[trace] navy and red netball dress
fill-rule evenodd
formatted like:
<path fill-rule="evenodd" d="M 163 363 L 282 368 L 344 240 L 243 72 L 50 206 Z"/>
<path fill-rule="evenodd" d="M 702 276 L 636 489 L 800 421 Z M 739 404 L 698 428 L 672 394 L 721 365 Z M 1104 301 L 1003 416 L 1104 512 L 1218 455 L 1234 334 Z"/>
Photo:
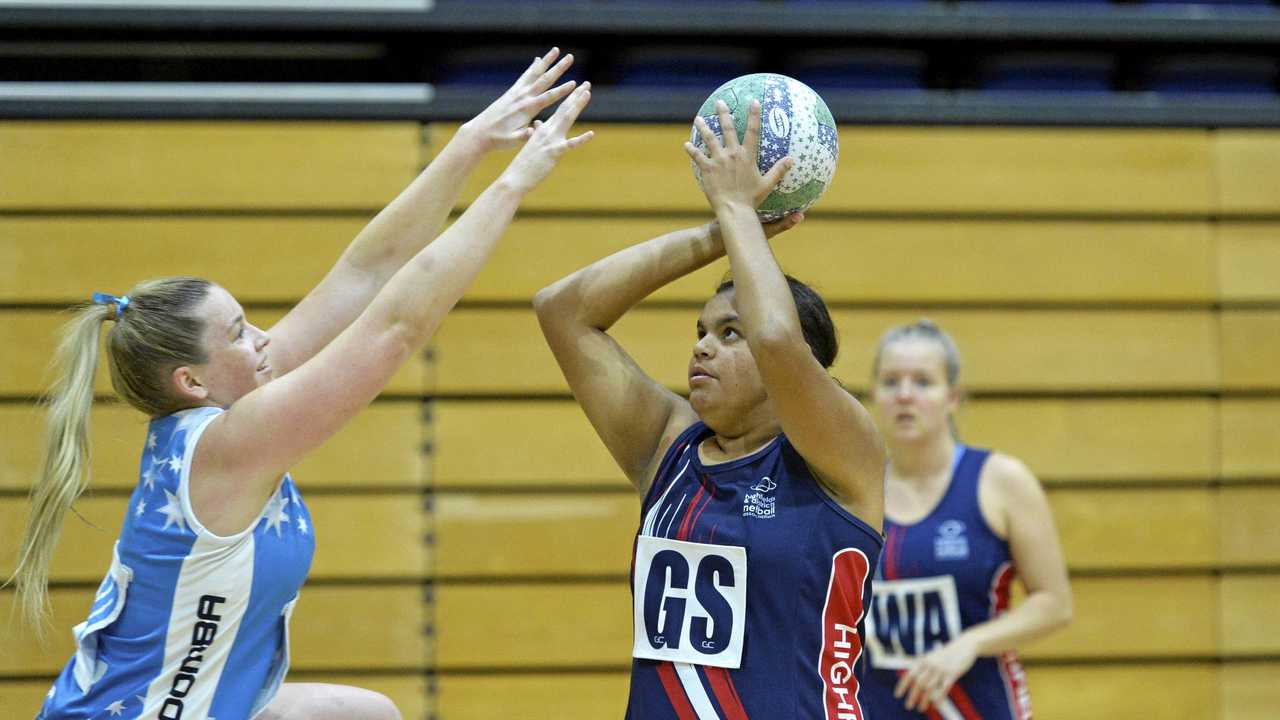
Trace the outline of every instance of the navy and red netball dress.
<path fill-rule="evenodd" d="M 750 456 L 705 467 L 698 459 L 698 445 L 714 433 L 700 421 L 682 433 L 669 449 L 642 504 L 642 523 L 635 542 L 632 573 L 634 640 L 630 695 L 626 717 L 630 720 L 771 720 L 788 719 L 863 720 L 855 669 L 863 644 L 862 622 L 871 596 L 871 579 L 882 545 L 881 536 L 823 492 L 798 453 L 782 434 Z"/>
<path fill-rule="evenodd" d="M 960 446 L 954 459 L 950 483 L 938 505 L 921 521 L 905 526 L 886 519 L 885 549 L 876 576 L 867 630 L 867 661 L 862 698 L 868 716 L 874 718 L 925 718 L 947 720 L 1023 720 L 1032 716 L 1024 671 L 1014 651 L 995 657 L 979 657 L 970 670 L 953 686 L 947 697 L 924 713 L 906 711 L 903 699 L 893 697 L 894 686 L 913 659 L 945 644 L 969 627 L 990 620 L 1009 608 L 1009 592 L 1015 573 L 1008 543 L 993 533 L 980 512 L 978 500 L 979 477 L 991 452 Z"/>

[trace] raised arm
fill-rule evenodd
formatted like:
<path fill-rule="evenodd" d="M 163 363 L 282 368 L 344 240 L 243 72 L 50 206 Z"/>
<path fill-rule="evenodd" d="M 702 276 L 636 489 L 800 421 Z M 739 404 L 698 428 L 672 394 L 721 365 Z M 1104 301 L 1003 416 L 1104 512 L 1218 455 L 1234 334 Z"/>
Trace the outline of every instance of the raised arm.
<path fill-rule="evenodd" d="M 590 132 L 568 140 L 566 134 L 590 98 L 589 84 L 584 84 L 569 97 L 546 123 L 539 127 L 507 169 L 440 238 L 419 252 L 395 274 L 360 316 L 326 347 L 292 373 L 271 381 L 244 396 L 212 422 L 197 450 L 192 472 L 192 502 L 208 528 L 213 521 L 232 529 L 244 526 L 258 511 L 281 474 L 339 430 L 378 394 L 400 365 L 425 344 L 471 282 L 509 224 L 521 199 L 549 174 L 563 153 L 588 141 Z"/>
<path fill-rule="evenodd" d="M 700 117 L 695 123 L 710 153 L 709 157 L 688 142 L 684 146 L 701 171 L 704 189 L 721 227 L 734 278 L 736 308 L 745 336 L 786 436 L 831 493 L 865 520 L 878 527 L 883 514 L 884 448 L 871 417 L 856 399 L 843 389 L 816 359 L 806 342 L 789 286 L 769 246 L 754 209 L 781 180 L 793 160 L 786 157 L 762 176 L 757 167 L 760 118 L 760 105 L 753 101 L 743 144 L 738 142 L 731 114 L 723 102 L 716 103 L 724 139 L 723 144 Z"/>
<path fill-rule="evenodd" d="M 560 50 L 554 49 L 534 61 L 512 87 L 476 117 L 464 124 L 421 174 L 359 233 L 322 281 L 270 331 L 273 345 L 273 366 L 278 376 L 289 372 L 314 355 L 363 312 L 381 288 L 409 259 L 436 237 L 472 171 L 490 150 L 514 146 L 530 138 L 532 117 L 572 92 L 574 82 L 552 87 L 574 61 L 571 54 L 556 62 Z"/>
<path fill-rule="evenodd" d="M 542 331 L 574 394 L 600 438 L 636 489 L 643 495 L 663 455 L 678 433 L 698 419 L 687 400 L 658 383 L 641 369 L 607 332 L 627 311 L 657 289 L 724 256 L 719 227 L 712 223 L 666 234 L 614 254 L 568 276 L 535 294 L 534 306 Z M 802 218 L 789 218 L 769 226 L 769 232 L 776 233 L 794 226 Z"/>

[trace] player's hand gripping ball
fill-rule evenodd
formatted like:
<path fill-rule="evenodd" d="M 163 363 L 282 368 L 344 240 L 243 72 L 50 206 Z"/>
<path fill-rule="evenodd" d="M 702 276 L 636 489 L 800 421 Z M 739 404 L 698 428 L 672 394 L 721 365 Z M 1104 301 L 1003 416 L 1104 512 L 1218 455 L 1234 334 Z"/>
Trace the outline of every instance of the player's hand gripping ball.
<path fill-rule="evenodd" d="M 839 153 L 835 122 L 826 104 L 810 87 L 790 77 L 769 73 L 758 73 L 735 78 L 716 89 L 697 112 L 717 136 L 722 136 L 715 105 L 721 99 L 729 106 L 740 142 L 744 138 L 752 99 L 761 103 L 761 132 L 758 166 L 762 174 L 788 154 L 794 159 L 794 165 L 783 177 L 779 185 L 756 210 L 762 221 L 769 222 L 810 207 L 825 191 L 835 172 Z M 705 153 L 706 148 L 695 126 L 690 141 Z M 694 172 L 700 187 L 702 183 L 699 168 L 694 163 Z"/>

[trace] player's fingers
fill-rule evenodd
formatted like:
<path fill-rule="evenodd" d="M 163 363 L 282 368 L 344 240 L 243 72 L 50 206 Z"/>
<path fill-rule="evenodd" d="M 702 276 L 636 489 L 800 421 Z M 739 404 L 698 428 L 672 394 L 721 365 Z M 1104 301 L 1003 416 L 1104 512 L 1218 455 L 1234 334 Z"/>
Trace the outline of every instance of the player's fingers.
<path fill-rule="evenodd" d="M 574 61 L 574 55 L 568 54 L 557 63 L 549 69 L 541 73 L 539 77 L 533 82 L 533 92 L 542 92 L 554 85 L 572 65 Z"/>
<path fill-rule="evenodd" d="M 683 148 L 697 166 L 701 169 L 706 169 L 709 161 L 704 152 L 696 147 L 692 142 L 687 141 L 683 144 Z"/>
<path fill-rule="evenodd" d="M 721 135 L 723 139 L 723 144 L 725 148 L 732 148 L 739 145 L 736 129 L 732 114 L 729 109 L 728 105 L 722 100 L 717 100 L 716 105 L 717 115 L 720 121 Z"/>
<path fill-rule="evenodd" d="M 750 106 L 746 130 L 744 140 L 744 146 L 753 157 L 758 153 L 761 121 L 761 107 L 758 100 L 753 100 Z"/>
<path fill-rule="evenodd" d="M 708 152 L 713 155 L 722 147 L 720 139 L 717 137 L 703 117 L 699 116 L 694 121 L 697 130 Z"/>
<path fill-rule="evenodd" d="M 794 164 L 794 159 L 790 157 L 784 157 L 772 166 L 764 176 L 763 179 L 765 186 L 771 189 L 776 187 L 781 181 L 785 174 Z"/>

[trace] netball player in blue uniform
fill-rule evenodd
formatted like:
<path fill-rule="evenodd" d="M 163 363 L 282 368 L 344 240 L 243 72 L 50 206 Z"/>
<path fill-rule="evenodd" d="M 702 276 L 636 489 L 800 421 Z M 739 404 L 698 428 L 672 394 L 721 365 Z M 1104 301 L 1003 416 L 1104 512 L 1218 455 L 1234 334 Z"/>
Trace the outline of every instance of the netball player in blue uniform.
<path fill-rule="evenodd" d="M 739 143 L 726 107 L 719 106 L 724 145 L 698 120 L 710 156 L 685 145 L 697 164 L 718 223 L 664 235 L 601 260 L 537 293 L 535 306 L 543 331 L 576 397 L 598 434 L 643 498 L 633 557 L 633 666 L 627 717 L 636 720 L 862 718 L 854 670 L 862 645 L 860 628 L 881 543 L 884 453 L 870 415 L 827 373 L 837 349 L 833 326 L 821 300 L 809 287 L 782 275 L 754 209 L 777 183 L 789 164 L 784 160 L 762 177 L 756 166 L 760 119 L 758 105 L 752 108 L 744 142 Z M 703 306 L 689 363 L 688 401 L 647 376 L 606 332 L 624 313 L 656 289 L 726 254 L 734 276 Z M 767 229 L 775 233 L 796 224 L 794 216 Z"/>
<path fill-rule="evenodd" d="M 151 418 L 135 488 L 112 561 L 86 620 L 75 628 L 76 652 L 48 693 L 40 718 L 137 718 L 242 720 L 246 718 L 397 718 L 395 705 L 376 693 L 334 685 L 282 683 L 289 665 L 288 620 L 315 550 L 311 519 L 288 470 L 344 426 L 375 398 L 399 367 L 425 344 L 494 248 L 524 195 L 545 178 L 564 153 L 589 139 L 565 135 L 589 100 L 589 87 L 553 86 L 571 61 L 552 52 L 536 60 L 508 93 L 463 127 L 431 165 L 360 233 L 321 284 L 268 333 L 250 324 L 238 302 L 223 288 L 202 279 L 180 277 L 142 283 L 124 297 L 100 295 L 70 323 L 59 352 L 64 369 L 49 404 L 49 442 L 43 474 L 33 490 L 33 508 L 16 571 L 19 605 L 37 627 L 47 616 L 48 567 L 64 516 L 88 480 L 87 433 L 101 324 L 113 321 L 107 341 L 113 385 L 122 398 Z M 525 144 L 502 174 L 447 231 L 430 243 L 456 199 L 463 180 L 489 147 Z M 528 127 L 535 113 L 569 95 L 545 125 Z"/>
<path fill-rule="evenodd" d="M 1038 481 L 1022 463 L 1010 456 L 961 444 L 955 437 L 953 415 L 958 408 L 960 356 L 952 339 L 928 320 L 890 330 L 881 340 L 874 365 L 874 400 L 891 458 L 886 489 L 885 548 L 875 581 L 867 632 L 868 649 L 863 698 L 868 715 L 875 718 L 1022 719 L 1031 717 L 1029 692 L 1015 648 L 1067 625 L 1071 616 L 1071 596 L 1067 573 L 1049 505 Z M 1009 610 L 1010 586 L 1016 577 L 1024 584 L 1028 596 L 1017 608 Z"/>

